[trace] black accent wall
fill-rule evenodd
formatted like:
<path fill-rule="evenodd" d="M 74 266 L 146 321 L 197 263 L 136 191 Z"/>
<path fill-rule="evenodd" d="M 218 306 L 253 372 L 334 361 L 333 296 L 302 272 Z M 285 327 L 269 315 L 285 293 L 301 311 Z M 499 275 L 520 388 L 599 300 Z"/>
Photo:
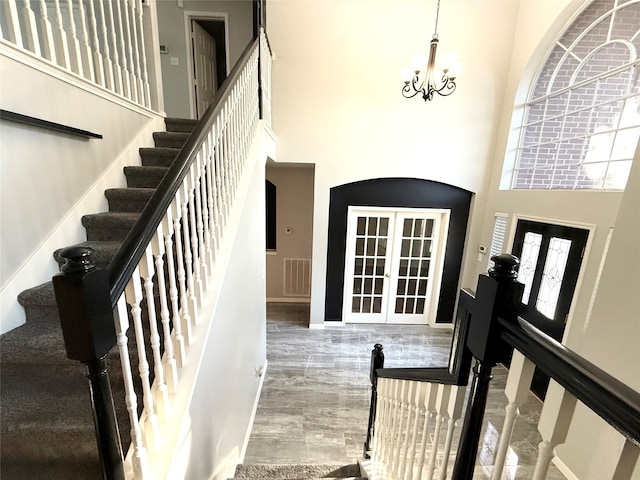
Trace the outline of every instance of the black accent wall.
<path fill-rule="evenodd" d="M 349 206 L 395 207 L 404 208 L 430 208 L 447 209 L 451 211 L 447 243 L 444 262 L 439 304 L 436 317 L 436 323 L 452 323 L 455 310 L 455 304 L 471 201 L 473 193 L 458 187 L 434 181 L 409 178 L 382 178 L 351 183 L 331 188 L 330 193 L 325 308 L 325 320 L 330 321 L 342 321 L 342 311 L 347 229 L 347 215 Z"/>

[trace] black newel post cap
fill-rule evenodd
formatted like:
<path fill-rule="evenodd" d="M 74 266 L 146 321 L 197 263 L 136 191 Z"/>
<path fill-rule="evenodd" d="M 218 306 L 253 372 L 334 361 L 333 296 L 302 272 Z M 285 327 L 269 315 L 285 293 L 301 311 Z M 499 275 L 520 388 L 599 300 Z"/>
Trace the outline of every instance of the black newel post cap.
<path fill-rule="evenodd" d="M 511 353 L 511 348 L 501 340 L 497 325 L 497 317 L 516 321 L 524 286 L 517 279 L 520 260 L 509 253 L 492 256 L 495 266 L 489 270 L 489 275 L 480 275 L 478 281 L 475 300 L 472 310 L 472 314 L 467 341 L 467 346 L 475 358 L 483 362 L 494 364 L 507 361 Z"/>
<path fill-rule="evenodd" d="M 509 278 L 514 279 L 518 277 L 518 271 L 520 263 L 520 259 L 513 255 L 505 253 L 491 256 L 491 260 L 494 262 L 494 266 L 488 271 L 490 277 L 498 279 L 507 279 Z"/>
<path fill-rule="evenodd" d="M 375 385 L 377 382 L 377 375 L 376 370 L 384 367 L 384 359 L 383 344 L 376 343 L 372 351 L 371 356 L 371 366 L 370 377 L 371 383 Z"/>
<path fill-rule="evenodd" d="M 61 268 L 61 273 L 53 276 L 53 283 L 63 336 L 68 358 L 84 362 L 96 360 L 105 356 L 117 342 L 110 298 L 107 271 L 97 269 L 93 261 L 93 250 L 86 247 L 74 246 L 60 250 L 60 256 L 67 261 Z"/>

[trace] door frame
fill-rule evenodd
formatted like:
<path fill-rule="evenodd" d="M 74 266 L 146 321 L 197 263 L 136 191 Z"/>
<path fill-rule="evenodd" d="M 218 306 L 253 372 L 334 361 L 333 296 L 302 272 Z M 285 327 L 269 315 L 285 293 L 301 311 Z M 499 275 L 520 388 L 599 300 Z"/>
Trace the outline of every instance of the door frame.
<path fill-rule="evenodd" d="M 185 36 L 187 49 L 186 55 L 187 63 L 187 70 L 190 116 L 192 118 L 196 118 L 196 113 L 195 84 L 193 76 L 194 61 L 193 54 L 193 50 L 191 40 L 191 23 L 193 20 L 198 21 L 224 21 L 226 65 L 226 76 L 230 71 L 229 40 L 229 28 L 228 13 L 222 12 L 190 11 L 184 11 Z"/>
<path fill-rule="evenodd" d="M 354 211 L 377 212 L 388 212 L 393 215 L 397 213 L 409 214 L 418 212 L 436 215 L 440 215 L 439 249 L 434 259 L 433 273 L 437 281 L 432 284 L 431 296 L 432 300 L 428 307 L 427 322 L 421 325 L 437 326 L 436 321 L 436 315 L 440 299 L 440 294 L 444 268 L 444 263 L 448 240 L 449 226 L 451 218 L 451 209 L 415 207 L 385 207 L 349 205 L 347 209 L 347 219 L 345 261 L 343 276 L 343 303 L 341 323 L 346 324 L 365 323 L 367 322 L 347 322 L 345 319 L 350 302 L 347 296 L 348 287 L 347 278 L 348 273 L 352 271 L 349 261 L 350 249 L 350 239 L 353 233 L 353 224 L 349 220 Z M 390 266 L 392 266 L 395 253 L 392 249 L 390 256 Z M 391 238 L 395 232 L 390 232 L 389 238 Z M 401 324 L 393 322 L 389 325 L 396 325 Z M 391 247 L 396 246 L 391 241 Z M 386 323 L 380 323 L 380 325 L 386 325 Z"/>
<path fill-rule="evenodd" d="M 512 252 L 518 220 L 537 222 L 586 230 L 589 232 L 584 253 L 571 302 L 561 343 L 565 345 L 568 332 L 571 330 L 576 306 L 576 300 L 580 296 L 587 266 L 590 259 L 590 252 L 594 241 L 596 225 L 577 222 L 523 214 L 513 214 L 508 229 L 505 252 Z"/>

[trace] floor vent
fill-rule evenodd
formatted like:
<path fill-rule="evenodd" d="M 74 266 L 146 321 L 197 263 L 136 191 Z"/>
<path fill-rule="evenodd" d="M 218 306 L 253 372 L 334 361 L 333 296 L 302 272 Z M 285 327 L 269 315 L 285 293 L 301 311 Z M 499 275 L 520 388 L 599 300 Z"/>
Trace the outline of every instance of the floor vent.
<path fill-rule="evenodd" d="M 303 297 L 310 297 L 311 270 L 311 259 L 284 258 L 284 296 Z"/>

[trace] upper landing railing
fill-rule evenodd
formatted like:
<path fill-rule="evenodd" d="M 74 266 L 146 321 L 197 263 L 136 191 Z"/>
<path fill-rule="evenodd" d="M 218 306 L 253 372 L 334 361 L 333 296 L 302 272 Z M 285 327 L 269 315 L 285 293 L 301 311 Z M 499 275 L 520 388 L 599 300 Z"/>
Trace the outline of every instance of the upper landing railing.
<path fill-rule="evenodd" d="M 155 83 L 160 76 L 148 53 L 154 52 L 158 42 L 153 38 L 154 29 L 151 23 L 155 21 L 155 0 L 116 0 L 104 1 L 82 0 L 1 0 L 0 5 L 0 38 L 19 50 L 145 108 L 158 109 L 158 90 Z"/>
<path fill-rule="evenodd" d="M 480 275 L 476 294 L 466 289 L 460 292 L 450 365 L 443 368 L 384 368 L 383 346 L 377 344 L 372 353 L 372 404 L 365 454 L 370 460 L 364 464 L 372 480 L 454 479 L 465 480 L 473 478 L 487 397 L 493 367 L 508 360 L 513 350 L 504 394 L 508 402 L 499 442 L 494 453 L 490 480 L 501 480 L 520 405 L 527 399 L 535 366 L 552 378 L 537 426 L 542 438 L 538 448 L 538 456 L 531 478 L 541 480 L 546 478 L 555 447 L 565 442 L 578 403 L 583 404 L 620 433 L 620 443 L 617 456 L 611 453 L 608 478 L 619 480 L 631 479 L 640 457 L 640 394 L 546 335 L 517 316 L 523 285 L 517 282 L 518 258 L 505 254 L 494 257 L 496 265 L 487 275 Z M 452 453 L 457 422 L 462 418 L 465 395 L 468 401 L 456 454 Z M 472 358 L 475 362 L 471 386 L 466 389 Z"/>

